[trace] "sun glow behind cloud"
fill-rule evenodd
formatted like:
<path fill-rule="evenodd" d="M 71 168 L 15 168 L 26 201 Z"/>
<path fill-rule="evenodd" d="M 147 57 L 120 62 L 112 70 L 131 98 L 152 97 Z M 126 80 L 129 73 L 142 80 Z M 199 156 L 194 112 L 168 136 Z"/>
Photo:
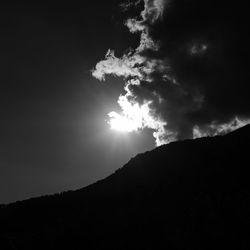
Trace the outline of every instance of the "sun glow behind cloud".
<path fill-rule="evenodd" d="M 123 132 L 130 132 L 137 131 L 144 128 L 145 127 L 150 116 L 150 110 L 149 108 L 150 102 L 140 105 L 131 101 L 128 101 L 128 100 L 127 96 L 120 96 L 118 102 L 122 108 L 122 110 L 121 114 L 117 114 L 119 113 L 113 111 L 108 114 L 108 115 L 110 119 L 108 122 L 110 126 L 111 129 Z"/>
<path fill-rule="evenodd" d="M 164 137 L 166 134 L 165 126 L 166 122 L 156 115 L 150 106 L 152 103 L 152 101 L 146 101 L 141 105 L 137 102 L 132 100 L 133 95 L 129 92 L 128 85 L 131 84 L 137 84 L 133 81 L 129 83 L 126 88 L 128 92 L 124 95 L 121 95 L 118 100 L 118 103 L 121 108 L 122 109 L 120 113 L 113 111 L 108 114 L 109 118 L 108 124 L 109 124 L 111 129 L 114 130 L 125 133 L 127 133 L 144 130 L 144 128 L 148 128 L 154 130 L 153 135 L 156 140 L 156 145 L 162 145 L 164 141 Z"/>
<path fill-rule="evenodd" d="M 136 124 L 131 120 L 126 117 L 124 117 L 115 112 L 110 112 L 109 115 L 110 119 L 108 123 L 110 124 L 110 128 L 114 130 L 116 130 L 122 132 L 130 132 L 136 130 L 137 130 Z"/>
<path fill-rule="evenodd" d="M 131 104 L 131 108 L 132 112 L 130 113 L 127 112 L 122 114 L 118 114 L 117 112 L 110 112 L 108 115 L 110 119 L 108 122 L 110 126 L 111 129 L 123 132 L 130 132 L 137 131 L 142 128 L 143 128 L 143 118 L 141 114 L 141 110 L 139 106 L 137 105 L 132 106 Z"/>

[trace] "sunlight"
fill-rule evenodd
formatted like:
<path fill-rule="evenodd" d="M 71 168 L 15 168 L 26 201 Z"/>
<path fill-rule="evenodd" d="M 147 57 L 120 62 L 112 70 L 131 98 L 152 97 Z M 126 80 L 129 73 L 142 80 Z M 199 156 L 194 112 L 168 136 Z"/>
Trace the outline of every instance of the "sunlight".
<path fill-rule="evenodd" d="M 138 130 L 143 128 L 144 126 L 145 121 L 146 113 L 148 113 L 148 106 L 146 105 L 139 106 L 138 103 L 132 103 L 122 96 L 121 95 L 118 102 L 122 108 L 122 113 L 120 114 L 114 111 L 109 113 L 110 120 L 108 122 L 110 126 L 111 129 L 122 132 L 127 132 L 138 131 Z"/>
<path fill-rule="evenodd" d="M 136 119 L 132 119 L 125 116 L 119 115 L 119 114 L 115 112 L 111 112 L 110 114 L 109 112 L 110 120 L 108 123 L 110 124 L 110 128 L 117 131 L 124 132 L 130 132 L 138 130 L 140 126 L 139 125 L 140 122 L 136 121 Z"/>
<path fill-rule="evenodd" d="M 168 141 L 165 139 L 166 129 L 165 131 L 166 122 L 162 120 L 154 114 L 153 110 L 150 107 L 152 101 L 144 101 L 143 105 L 137 102 L 129 99 L 131 93 L 127 93 L 127 94 L 118 98 L 118 103 L 121 108 L 121 112 L 119 113 L 113 111 L 108 114 L 109 118 L 108 123 L 111 129 L 123 133 L 127 133 L 144 130 L 142 129 L 147 128 L 154 130 L 153 135 L 156 140 L 156 145 L 159 146 L 164 144 Z M 168 135 L 169 141 L 173 140 L 174 136 Z"/>

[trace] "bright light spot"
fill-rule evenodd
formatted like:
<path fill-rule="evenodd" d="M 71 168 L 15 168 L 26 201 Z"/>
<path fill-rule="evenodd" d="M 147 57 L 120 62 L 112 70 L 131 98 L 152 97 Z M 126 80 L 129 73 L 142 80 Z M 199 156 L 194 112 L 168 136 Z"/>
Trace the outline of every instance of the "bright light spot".
<path fill-rule="evenodd" d="M 111 112 L 110 114 L 109 112 L 110 120 L 108 123 L 110 124 L 110 128 L 114 130 L 116 130 L 122 132 L 130 132 L 135 131 L 139 129 L 138 126 L 137 122 L 124 116 L 120 115 L 119 114 L 115 112 Z"/>
<path fill-rule="evenodd" d="M 141 106 L 140 107 L 138 103 L 132 103 L 122 96 L 121 96 L 118 101 L 122 108 L 123 109 L 122 114 L 118 114 L 117 112 L 111 112 L 108 114 L 110 118 L 109 122 L 111 129 L 116 130 L 122 132 L 127 132 L 138 131 L 138 130 L 143 128 L 145 124 L 145 120 L 146 116 L 149 111 L 148 106 L 147 104 Z"/>

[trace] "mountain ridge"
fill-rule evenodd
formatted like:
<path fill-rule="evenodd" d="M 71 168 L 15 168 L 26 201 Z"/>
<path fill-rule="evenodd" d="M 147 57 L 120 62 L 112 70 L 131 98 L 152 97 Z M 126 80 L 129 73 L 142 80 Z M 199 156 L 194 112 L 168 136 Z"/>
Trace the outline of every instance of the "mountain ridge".
<path fill-rule="evenodd" d="M 81 189 L 43 197 L 34 198 L 2 206 L 0 210 L 0 247 L 7 250 L 14 249 L 9 245 L 14 245 L 16 249 L 80 249 L 84 247 L 88 249 L 216 249 L 227 248 L 248 249 L 250 245 L 248 238 L 250 218 L 248 214 L 250 210 L 249 160 L 250 136 L 250 124 L 242 128 L 224 136 L 197 139 L 174 142 L 137 155 L 121 168 L 106 178 Z"/>

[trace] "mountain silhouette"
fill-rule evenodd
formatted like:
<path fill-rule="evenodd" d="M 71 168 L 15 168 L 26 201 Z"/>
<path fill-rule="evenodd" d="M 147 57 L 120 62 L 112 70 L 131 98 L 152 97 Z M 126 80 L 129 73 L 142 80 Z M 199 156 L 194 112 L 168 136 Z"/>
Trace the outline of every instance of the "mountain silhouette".
<path fill-rule="evenodd" d="M 124 166 L 108 177 L 82 189 L 27 200 L 0 206 L 0 249 L 6 250 L 17 249 L 25 250 L 80 249 L 167 249 L 171 250 L 180 249 L 188 250 L 233 249 L 250 249 L 250 177 L 249 172 L 250 124 L 227 135 L 174 142 L 157 148 L 151 151 L 140 154 L 133 158 Z"/>

